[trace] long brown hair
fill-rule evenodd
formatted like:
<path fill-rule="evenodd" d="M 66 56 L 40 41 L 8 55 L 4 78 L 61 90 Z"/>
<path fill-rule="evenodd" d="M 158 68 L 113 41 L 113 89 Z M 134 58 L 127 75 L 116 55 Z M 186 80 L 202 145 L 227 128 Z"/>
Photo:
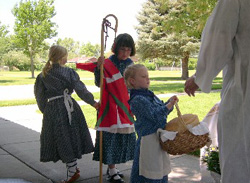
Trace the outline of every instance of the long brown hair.
<path fill-rule="evenodd" d="M 42 71 L 42 73 L 44 77 L 48 74 L 49 70 L 53 67 L 53 64 L 59 63 L 59 62 L 62 58 L 68 54 L 67 51 L 67 49 L 59 45 L 54 45 L 52 46 L 51 46 L 49 51 L 48 60 L 45 65 Z"/>

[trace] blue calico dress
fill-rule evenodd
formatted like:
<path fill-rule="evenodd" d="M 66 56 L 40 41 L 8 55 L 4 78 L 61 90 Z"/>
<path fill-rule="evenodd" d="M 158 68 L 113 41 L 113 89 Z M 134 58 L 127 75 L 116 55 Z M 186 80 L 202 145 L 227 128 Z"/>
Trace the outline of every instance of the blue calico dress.
<path fill-rule="evenodd" d="M 53 64 L 52 68 L 44 78 L 41 73 L 37 76 L 34 88 L 35 97 L 39 108 L 43 115 L 42 132 L 41 130 L 40 141 L 41 145 L 40 150 L 40 162 L 46 162 L 51 161 L 55 162 L 61 159 L 64 164 L 77 158 L 81 158 L 83 154 L 94 152 L 94 148 L 86 121 L 81 109 L 77 102 L 69 95 L 75 91 L 79 97 L 87 103 L 92 105 L 95 103 L 93 95 L 89 92 L 85 86 L 81 81 L 77 73 L 72 69 L 58 65 L 60 64 Z M 67 101 L 73 101 L 70 105 L 74 110 L 69 114 L 65 104 L 65 96 L 67 97 Z"/>
<path fill-rule="evenodd" d="M 103 163 L 107 165 L 124 163 L 130 160 L 134 160 L 134 153 L 136 138 L 135 132 L 128 134 L 111 133 L 103 131 Z M 122 75 L 126 67 L 133 63 L 133 62 L 129 57 L 128 59 L 119 61 L 115 55 L 112 55 L 109 59 L 111 60 L 118 69 Z M 93 156 L 93 160 L 98 161 L 99 161 L 99 131 L 97 131 L 94 154 Z M 98 87 L 100 84 L 100 70 L 96 69 L 95 72 L 95 83 Z"/>
<path fill-rule="evenodd" d="M 135 155 L 131 172 L 130 183 L 168 183 L 168 177 L 167 175 L 160 179 L 155 180 L 146 178 L 139 175 L 139 163 L 140 151 L 141 137 L 152 134 L 156 132 L 158 128 L 164 128 L 166 124 L 167 115 L 174 109 L 168 110 L 166 104 L 162 102 L 159 98 L 155 96 L 153 92 L 147 89 L 132 89 L 130 92 L 130 98 L 129 102 L 131 109 L 132 113 L 136 116 L 135 127 L 136 132 L 138 137 L 136 144 Z"/>

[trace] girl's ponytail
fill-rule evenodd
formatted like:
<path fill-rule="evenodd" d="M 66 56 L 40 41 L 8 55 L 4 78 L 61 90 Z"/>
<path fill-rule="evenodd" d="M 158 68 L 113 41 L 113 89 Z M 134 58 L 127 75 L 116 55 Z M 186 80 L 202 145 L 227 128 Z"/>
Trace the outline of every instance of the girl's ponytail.
<path fill-rule="evenodd" d="M 51 47 L 49 51 L 48 60 L 45 65 L 42 71 L 43 78 L 44 77 L 48 74 L 49 70 L 51 70 L 53 66 L 53 64 L 55 64 L 59 63 L 59 62 L 64 56 L 68 54 L 67 51 L 67 49 L 59 45 L 55 45 L 51 46 Z"/>
<path fill-rule="evenodd" d="M 52 68 L 52 62 L 48 60 L 45 65 L 42 71 L 43 78 L 44 77 L 45 77 L 50 69 Z"/>

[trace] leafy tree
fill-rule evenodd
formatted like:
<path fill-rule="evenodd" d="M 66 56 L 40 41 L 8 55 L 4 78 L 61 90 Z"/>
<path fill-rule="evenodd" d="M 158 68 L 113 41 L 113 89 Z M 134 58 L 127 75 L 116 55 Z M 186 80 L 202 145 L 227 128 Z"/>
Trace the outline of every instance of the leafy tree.
<path fill-rule="evenodd" d="M 0 38 L 2 38 L 6 36 L 7 35 L 9 31 L 8 30 L 8 26 L 2 24 L 0 20 Z"/>
<path fill-rule="evenodd" d="M 217 0 L 174 0 L 170 1 L 162 0 L 155 0 L 161 4 L 161 11 L 169 12 L 163 16 L 165 16 L 164 20 L 168 20 L 162 22 L 163 28 L 166 32 L 174 33 L 175 35 L 179 37 L 184 35 L 186 38 L 190 39 L 179 48 L 182 52 L 182 78 L 187 80 L 188 76 L 188 65 L 190 54 L 197 52 L 201 38 L 202 32 L 208 18 L 217 2 Z"/>
<path fill-rule="evenodd" d="M 80 44 L 77 40 L 77 42 L 73 40 L 75 39 L 71 38 L 66 38 L 62 39 L 60 38 L 57 40 L 57 44 L 65 47 L 68 51 L 68 59 L 73 59 L 71 58 L 79 57 Z"/>
<path fill-rule="evenodd" d="M 67 38 L 61 39 L 59 38 L 56 43 L 57 44 L 58 44 L 65 47 L 68 51 L 68 59 L 73 59 L 71 58 L 79 57 L 83 55 L 91 57 L 92 56 L 98 57 L 100 52 L 100 45 L 97 44 L 93 45 L 89 42 L 85 44 L 80 45 L 80 43 L 75 41 L 71 38 Z"/>
<path fill-rule="evenodd" d="M 43 50 L 48 49 L 48 45 L 45 43 L 45 39 L 51 38 L 57 35 L 56 29 L 57 25 L 50 20 L 56 15 L 54 5 L 53 6 L 54 0 L 41 0 L 35 1 L 27 0 L 24 2 L 22 1 L 13 8 L 12 12 L 16 19 L 14 27 L 15 37 L 15 42 L 17 46 L 23 48 L 25 54 L 30 58 L 32 78 L 34 78 L 34 59 L 36 54 Z"/>
<path fill-rule="evenodd" d="M 177 33 L 181 33 L 185 32 L 188 36 L 193 37 L 194 37 L 200 40 L 203 29 L 207 21 L 207 19 L 210 15 L 216 4 L 218 0 L 201 0 L 203 1 L 197 0 L 167 0 L 169 1 L 163 0 L 155 0 L 161 4 L 161 11 L 168 11 L 168 20 L 164 22 L 163 23 L 163 27 L 164 26 L 166 30 Z"/>
<path fill-rule="evenodd" d="M 83 55 L 91 57 L 92 56 L 97 57 L 101 56 L 100 55 L 101 48 L 100 45 L 97 44 L 93 45 L 89 42 L 86 44 L 84 44 L 81 46 L 80 53 Z"/>
<path fill-rule="evenodd" d="M 13 40 L 14 36 L 12 35 L 8 35 L 9 31 L 8 30 L 8 26 L 4 25 L 1 25 L 1 21 L 0 24 L 0 64 L 1 66 L 6 65 L 4 60 L 5 56 L 6 55 L 10 52 L 9 51 L 13 50 L 17 50 L 14 45 L 13 42 Z"/>
<path fill-rule="evenodd" d="M 189 57 L 191 53 L 196 53 L 199 47 L 201 31 L 197 31 L 196 26 L 202 27 L 201 30 L 203 29 L 202 25 L 198 19 L 203 16 L 198 17 L 195 12 L 192 8 L 198 11 L 200 7 L 195 7 L 195 3 L 193 3 L 193 0 L 149 0 L 143 4 L 142 10 L 137 17 L 140 25 L 136 27 L 138 34 L 138 52 L 142 57 L 144 59 L 149 58 L 154 61 L 156 58 L 160 58 L 168 60 L 171 59 L 175 61 L 181 59 L 182 61 L 182 78 L 185 79 L 188 77 L 188 63 Z M 209 13 L 207 13 L 206 18 Z"/>
<path fill-rule="evenodd" d="M 14 42 L 14 36 L 12 35 L 4 37 L 0 37 L 0 65 L 4 65 L 5 61 L 4 63 L 5 54 L 6 55 L 11 51 L 13 50 L 18 51 L 19 49 L 15 47 Z"/>
<path fill-rule="evenodd" d="M 45 64 L 46 63 L 48 59 L 49 49 L 47 49 L 39 51 L 37 57 L 40 62 L 40 63 L 44 63 Z M 50 46 L 50 44 L 46 42 L 45 44 L 47 45 L 45 47 L 49 48 Z"/>
<path fill-rule="evenodd" d="M 9 43 L 9 37 L 8 39 L 7 35 L 9 31 L 8 30 L 8 26 L 1 24 L 1 20 L 0 22 L 0 65 L 3 65 L 3 61 L 2 59 L 4 54 L 7 52 Z"/>
<path fill-rule="evenodd" d="M 139 23 L 139 26 L 135 27 L 138 33 L 137 52 L 141 57 L 143 59 L 150 58 L 148 59 L 153 59 L 159 56 L 160 52 L 157 45 L 158 43 L 157 41 L 162 37 L 161 33 L 160 22 L 161 16 L 160 16 L 158 11 L 160 6 L 156 4 L 152 1 L 150 0 L 143 4 L 143 6 L 142 11 L 138 13 L 137 19 Z"/>

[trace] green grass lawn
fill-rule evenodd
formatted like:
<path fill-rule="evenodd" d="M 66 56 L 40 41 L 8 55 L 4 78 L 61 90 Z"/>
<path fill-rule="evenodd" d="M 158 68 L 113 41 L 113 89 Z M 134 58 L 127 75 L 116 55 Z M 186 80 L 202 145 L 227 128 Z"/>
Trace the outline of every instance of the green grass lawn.
<path fill-rule="evenodd" d="M 0 74 L 0 84 L 1 86 L 14 85 L 19 85 L 34 84 L 35 80 L 36 79 L 31 77 L 31 72 L 25 71 L 8 71 L 10 72 L 1 71 Z M 91 72 L 79 70 L 77 70 L 77 72 L 79 75 L 82 81 L 87 85 L 94 85 L 94 74 Z M 41 72 L 36 71 L 35 73 L 35 77 Z"/>
<path fill-rule="evenodd" d="M 198 115 L 199 121 L 203 120 L 203 119 L 213 106 L 215 104 L 220 101 L 220 94 L 221 93 L 218 92 L 214 93 L 207 94 L 203 93 L 197 93 L 194 97 L 190 97 L 186 95 L 177 96 L 179 97 L 179 107 L 182 114 L 194 114 Z M 94 128 L 96 121 L 96 110 L 92 107 L 89 105 L 83 105 L 81 107 L 86 118 L 89 127 Z M 167 121 L 169 121 L 174 118 L 177 117 L 177 112 L 175 108 L 169 115 Z M 161 100 L 166 101 L 170 98 L 160 98 Z"/>

